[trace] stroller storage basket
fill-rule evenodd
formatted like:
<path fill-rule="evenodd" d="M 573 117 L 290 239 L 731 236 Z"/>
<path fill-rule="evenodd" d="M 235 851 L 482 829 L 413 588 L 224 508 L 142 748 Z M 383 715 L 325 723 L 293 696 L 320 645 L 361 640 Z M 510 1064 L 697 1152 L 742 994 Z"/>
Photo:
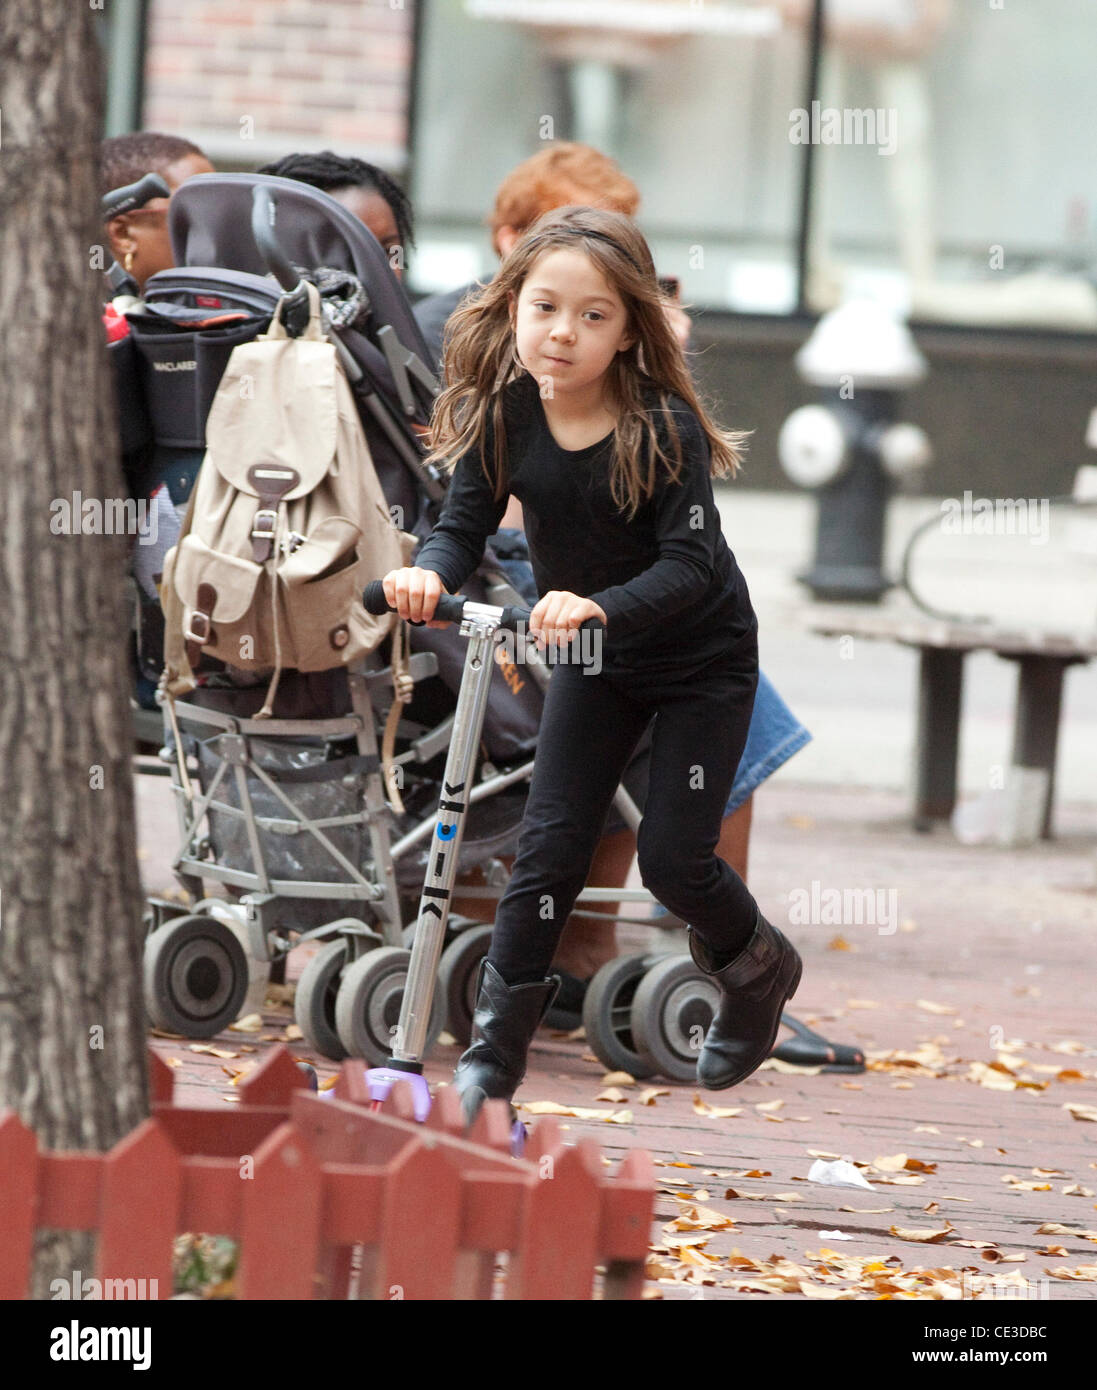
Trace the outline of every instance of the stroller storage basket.
<path fill-rule="evenodd" d="M 357 715 L 319 721 L 239 719 L 179 700 L 174 705 L 186 750 L 197 762 L 197 783 L 188 795 L 176 770 L 173 777 L 184 841 L 175 869 L 185 875 L 210 878 L 237 889 L 294 898 L 372 900 L 377 894 L 372 874 L 365 787 L 372 760 L 353 751 L 362 722 Z"/>
<path fill-rule="evenodd" d="M 363 819 L 364 802 L 361 776 L 366 760 L 354 754 L 339 756 L 339 746 L 322 740 L 251 738 L 247 741 L 248 762 L 243 771 L 266 871 L 273 878 L 302 881 L 343 882 L 347 875 L 323 844 L 306 826 L 314 825 L 346 859 L 360 869 L 369 854 Z M 217 862 L 227 868 L 255 870 L 249 832 L 236 777 L 223 776 L 210 805 L 208 819 L 210 845 Z M 224 740 L 238 741 L 239 735 L 218 735 L 198 743 L 198 776 L 203 792 L 208 792 L 225 761 Z M 254 769 L 258 767 L 287 796 L 302 819 L 296 820 L 283 800 Z"/>

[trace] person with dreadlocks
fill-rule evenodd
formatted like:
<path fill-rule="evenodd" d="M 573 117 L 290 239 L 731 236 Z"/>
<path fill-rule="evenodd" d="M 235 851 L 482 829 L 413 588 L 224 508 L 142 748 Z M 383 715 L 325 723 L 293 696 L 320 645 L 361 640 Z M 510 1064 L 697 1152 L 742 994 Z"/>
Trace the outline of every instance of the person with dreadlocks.
<path fill-rule="evenodd" d="M 402 278 L 408 248 L 414 246 L 412 209 L 408 197 L 395 181 L 382 169 L 357 158 L 340 156 L 328 151 L 316 153 L 295 153 L 260 168 L 257 172 L 299 181 L 326 192 L 363 223 L 381 245 L 397 278 Z"/>

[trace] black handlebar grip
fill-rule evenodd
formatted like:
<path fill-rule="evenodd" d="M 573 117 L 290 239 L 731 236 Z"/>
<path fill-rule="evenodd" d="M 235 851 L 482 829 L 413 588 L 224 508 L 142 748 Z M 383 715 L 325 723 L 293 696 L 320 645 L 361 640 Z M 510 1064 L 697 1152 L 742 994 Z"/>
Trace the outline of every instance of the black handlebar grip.
<path fill-rule="evenodd" d="M 391 611 L 395 611 L 389 603 L 384 593 L 383 582 L 379 580 L 375 580 L 368 583 L 363 593 L 362 603 L 367 612 L 375 616 L 379 616 Z"/>
<path fill-rule="evenodd" d="M 463 595 L 454 595 L 442 594 L 437 601 L 433 615 L 433 621 L 460 622 L 462 618 L 466 600 Z"/>
<path fill-rule="evenodd" d="M 131 184 L 110 191 L 101 199 L 101 215 L 104 221 L 134 210 L 141 207 L 155 197 L 171 197 L 171 191 L 167 183 L 159 174 L 149 173 Z"/>
<path fill-rule="evenodd" d="M 384 592 L 383 581 L 377 580 L 370 582 L 365 588 L 362 601 L 366 611 L 374 615 L 380 615 L 397 610 L 388 602 Z M 438 621 L 457 622 L 461 620 L 466 600 L 464 596 L 441 594 L 434 610 L 433 619 Z"/>

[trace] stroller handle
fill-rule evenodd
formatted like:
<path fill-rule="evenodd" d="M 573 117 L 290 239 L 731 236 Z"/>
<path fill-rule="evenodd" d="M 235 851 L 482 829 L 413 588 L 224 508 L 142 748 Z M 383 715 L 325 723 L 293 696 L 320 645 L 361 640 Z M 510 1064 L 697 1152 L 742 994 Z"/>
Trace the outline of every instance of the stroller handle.
<path fill-rule="evenodd" d="M 480 617 L 492 616 L 497 627 L 513 631 L 528 625 L 531 614 L 531 609 L 515 605 L 497 607 L 475 603 L 464 596 L 443 594 L 439 598 L 432 618 L 442 622 L 461 622 L 467 602 Z M 370 614 L 379 615 L 397 610 L 387 601 L 381 580 L 374 580 L 367 585 L 363 594 L 363 605 Z M 599 618 L 590 618 L 581 623 L 581 630 L 602 630 L 604 625 Z"/>
<path fill-rule="evenodd" d="M 252 207 L 251 230 L 258 250 L 268 270 L 289 294 L 302 289 L 301 281 L 279 244 L 274 231 L 275 205 L 268 189 L 257 185 L 252 191 Z"/>
<path fill-rule="evenodd" d="M 110 191 L 101 199 L 101 216 L 104 221 L 140 208 L 155 197 L 171 197 L 171 191 L 167 183 L 158 173 L 148 173 L 137 181 Z"/>

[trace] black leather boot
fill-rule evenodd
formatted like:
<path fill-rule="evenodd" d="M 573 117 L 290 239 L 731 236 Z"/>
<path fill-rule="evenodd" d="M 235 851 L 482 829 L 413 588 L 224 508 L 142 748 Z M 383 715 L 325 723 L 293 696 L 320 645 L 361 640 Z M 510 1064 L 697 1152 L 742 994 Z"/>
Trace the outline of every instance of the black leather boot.
<path fill-rule="evenodd" d="M 697 1083 L 709 1090 L 720 1090 L 733 1086 L 752 1074 L 770 1053 L 779 1030 L 784 1005 L 795 993 L 801 979 L 802 961 L 793 945 L 759 913 L 752 937 L 743 951 L 722 966 L 691 927 L 689 931 L 689 946 L 695 965 L 719 984 L 723 997 L 708 1032 L 697 1063 Z"/>
<path fill-rule="evenodd" d="M 470 1045 L 458 1062 L 453 1083 L 461 1096 L 466 1123 L 472 1125 L 485 1099 L 500 1098 L 510 1101 L 525 1075 L 527 1053 L 532 1037 L 552 1003 L 560 984 L 558 975 L 542 981 L 509 986 L 486 958 L 481 965 Z"/>

